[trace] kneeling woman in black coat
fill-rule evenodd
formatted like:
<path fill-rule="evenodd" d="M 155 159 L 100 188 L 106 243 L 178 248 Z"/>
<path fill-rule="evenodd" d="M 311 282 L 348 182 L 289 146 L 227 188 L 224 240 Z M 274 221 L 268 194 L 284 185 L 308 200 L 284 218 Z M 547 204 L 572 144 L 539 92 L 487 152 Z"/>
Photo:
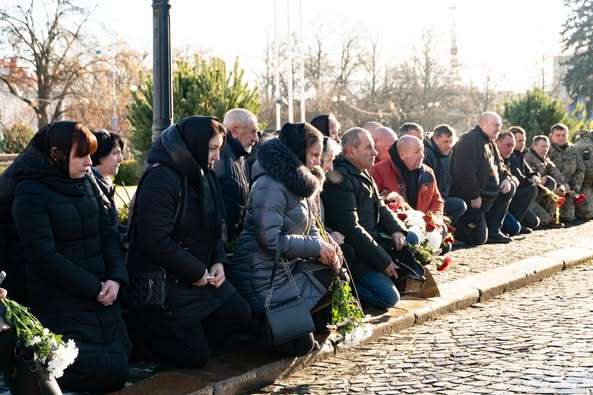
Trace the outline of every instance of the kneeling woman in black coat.
<path fill-rule="evenodd" d="M 25 250 L 26 284 L 31 308 L 43 324 L 55 333 L 64 335 L 64 340 L 73 339 L 79 350 L 78 357 L 58 381 L 63 389 L 80 392 L 106 392 L 121 388 L 127 379 L 129 342 L 117 298 L 120 286 L 126 284 L 128 278 L 122 254 L 112 226 L 103 209 L 96 185 L 90 173 L 91 155 L 96 150 L 97 142 L 93 134 L 85 127 L 77 123 L 64 121 L 48 125 L 38 132 L 15 163 L 14 174 L 17 181 L 12 212 L 17 231 Z"/>
<path fill-rule="evenodd" d="M 166 271 L 170 287 L 167 298 L 168 309 L 153 311 L 130 311 L 128 324 L 134 345 L 134 358 L 164 362 L 178 367 L 195 368 L 203 366 L 209 358 L 208 337 L 248 323 L 251 315 L 249 306 L 225 277 L 225 267 L 228 263 L 222 239 L 222 223 L 223 204 L 215 174 L 212 170 L 214 161 L 219 159 L 219 155 L 226 133 L 224 126 L 213 117 L 191 116 L 165 130 L 153 145 L 146 159 L 150 166 L 144 175 L 135 197 L 131 242 L 128 258 L 129 271 L 149 271 L 160 268 Z"/>

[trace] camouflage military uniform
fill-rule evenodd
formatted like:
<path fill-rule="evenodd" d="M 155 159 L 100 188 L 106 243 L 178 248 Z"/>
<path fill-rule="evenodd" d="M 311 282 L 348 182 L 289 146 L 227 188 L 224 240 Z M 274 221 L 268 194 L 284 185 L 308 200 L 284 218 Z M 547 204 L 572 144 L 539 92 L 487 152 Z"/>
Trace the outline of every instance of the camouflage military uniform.
<path fill-rule="evenodd" d="M 533 150 L 529 149 L 524 156 L 525 162 L 530 166 L 533 171 L 537 172 L 540 177 L 548 176 L 545 185 L 548 189 L 553 190 L 559 185 L 563 184 L 565 181 L 563 176 L 560 171 L 551 160 L 547 157 L 543 159 L 538 156 Z M 549 225 L 555 223 L 555 213 L 556 203 L 541 188 L 536 198 L 530 207 L 539 218 L 542 225 Z"/>
<path fill-rule="evenodd" d="M 572 144 L 568 144 L 564 146 L 559 146 L 554 143 L 550 144 L 549 157 L 560 171 L 570 188 L 570 191 L 580 194 L 583 183 L 585 170 L 580 150 Z M 563 221 L 570 222 L 576 220 L 575 211 L 575 204 L 573 196 L 567 194 L 565 202 L 560 211 L 560 216 Z"/>
<path fill-rule="evenodd" d="M 576 136 L 577 138 L 575 145 L 579 150 L 584 164 L 585 170 L 583 183 L 580 192 L 585 194 L 585 201 L 575 206 L 575 213 L 578 218 L 588 220 L 593 218 L 593 132 L 579 131 Z"/>

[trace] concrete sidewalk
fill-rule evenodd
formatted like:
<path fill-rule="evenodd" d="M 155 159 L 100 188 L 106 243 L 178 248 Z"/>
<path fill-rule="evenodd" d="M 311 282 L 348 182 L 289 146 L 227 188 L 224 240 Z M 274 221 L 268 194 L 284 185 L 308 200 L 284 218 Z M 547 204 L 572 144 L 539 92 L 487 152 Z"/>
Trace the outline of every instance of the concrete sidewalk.
<path fill-rule="evenodd" d="M 427 299 L 403 298 L 396 307 L 382 314 L 373 315 L 370 321 L 373 327 L 373 338 L 395 331 L 404 329 L 446 313 L 464 308 L 494 297 L 507 291 L 521 287 L 593 259 L 593 235 L 589 230 L 591 225 L 587 224 L 584 228 L 576 229 L 563 248 L 548 251 L 476 274 L 472 274 L 440 284 L 441 297 Z M 322 344 L 321 350 L 300 358 L 280 359 L 272 353 L 258 349 L 255 345 L 245 351 L 228 353 L 215 357 L 202 370 L 176 370 L 164 371 L 117 392 L 121 395 L 144 394 L 232 394 L 243 393 L 271 383 L 278 378 L 306 365 L 314 361 L 322 359 L 341 349 L 334 350 L 331 342 L 327 341 Z M 498 254 L 489 257 L 493 260 L 499 260 L 498 253 L 507 258 L 514 253 L 513 249 L 519 246 L 511 244 L 495 249 Z M 457 256 L 469 255 L 459 250 Z"/>

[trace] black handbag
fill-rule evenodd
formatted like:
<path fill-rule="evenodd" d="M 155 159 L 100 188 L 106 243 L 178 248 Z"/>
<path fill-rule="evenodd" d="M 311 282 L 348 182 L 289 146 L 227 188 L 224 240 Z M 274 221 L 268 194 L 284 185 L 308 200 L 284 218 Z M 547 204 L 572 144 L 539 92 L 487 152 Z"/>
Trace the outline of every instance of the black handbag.
<path fill-rule="evenodd" d="M 265 315 L 270 335 L 270 342 L 273 346 L 285 343 L 308 334 L 314 332 L 315 328 L 313 320 L 305 301 L 300 295 L 290 269 L 285 261 L 281 260 L 296 297 L 288 300 L 277 306 L 270 308 L 273 290 L 273 283 L 277 267 L 280 261 L 281 246 L 279 245 L 277 249 L 269 288 L 264 305 L 266 310 Z"/>
<path fill-rule="evenodd" d="M 129 283 L 125 291 L 124 304 L 126 308 L 135 311 L 160 310 L 166 311 L 168 309 L 167 298 L 169 287 L 166 272 L 162 270 L 146 272 L 129 272 Z"/>

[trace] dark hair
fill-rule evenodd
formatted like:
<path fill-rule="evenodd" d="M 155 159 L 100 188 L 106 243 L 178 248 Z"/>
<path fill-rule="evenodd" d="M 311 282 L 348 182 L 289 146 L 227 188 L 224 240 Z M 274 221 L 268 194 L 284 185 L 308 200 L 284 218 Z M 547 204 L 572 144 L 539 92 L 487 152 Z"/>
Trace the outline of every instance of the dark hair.
<path fill-rule="evenodd" d="M 526 132 L 522 127 L 518 126 L 512 126 L 507 130 L 512 133 L 514 134 L 512 135 L 521 134 L 524 136 L 526 136 Z"/>
<path fill-rule="evenodd" d="M 507 130 L 508 131 L 503 131 L 499 133 L 496 139 L 498 140 L 496 141 L 502 142 L 506 137 L 511 136 L 514 138 L 514 134 Z"/>
<path fill-rule="evenodd" d="M 452 127 L 446 124 L 442 124 L 435 127 L 435 128 L 433 132 L 433 137 L 438 137 L 443 136 L 450 137 L 454 135 L 454 131 Z"/>
<path fill-rule="evenodd" d="M 99 165 L 101 163 L 101 159 L 109 155 L 114 148 L 118 145 L 122 151 L 124 148 L 124 143 L 120 136 L 114 133 L 110 133 L 110 132 L 104 129 L 100 129 L 93 132 L 93 133 L 97 140 L 98 146 L 97 150 L 91 157 L 93 166 Z"/>
<path fill-rule="evenodd" d="M 551 134 L 553 134 L 555 130 L 563 130 L 568 131 L 568 127 L 565 124 L 559 123 L 555 124 L 551 127 L 550 135 Z"/>
<path fill-rule="evenodd" d="M 546 141 L 549 145 L 549 139 L 547 136 L 543 135 L 537 135 L 533 137 L 532 144 L 533 144 L 537 143 L 541 141 Z"/>
<path fill-rule="evenodd" d="M 418 130 L 423 131 L 423 130 L 422 126 L 417 123 L 411 122 L 407 122 L 402 125 L 401 125 L 399 130 L 400 134 L 400 138 L 403 135 L 407 134 L 412 130 Z"/>

